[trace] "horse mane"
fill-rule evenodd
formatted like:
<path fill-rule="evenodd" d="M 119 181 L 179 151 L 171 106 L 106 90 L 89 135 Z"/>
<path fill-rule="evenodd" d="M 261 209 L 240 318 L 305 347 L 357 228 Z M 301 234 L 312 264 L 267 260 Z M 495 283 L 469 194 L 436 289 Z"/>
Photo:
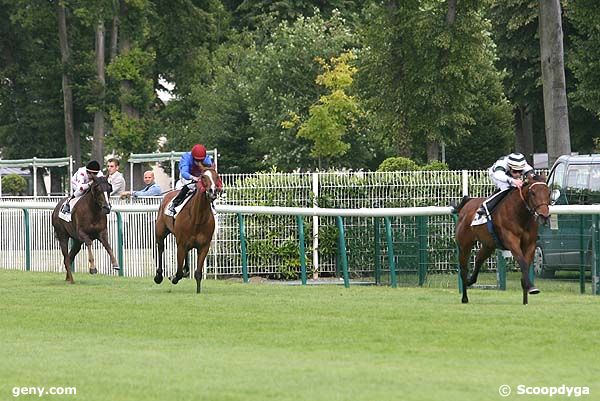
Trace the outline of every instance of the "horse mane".
<path fill-rule="evenodd" d="M 461 200 L 461 202 L 457 205 L 453 205 L 455 204 L 451 203 L 452 211 L 453 214 L 456 214 L 472 199 L 469 195 L 465 195 Z"/>

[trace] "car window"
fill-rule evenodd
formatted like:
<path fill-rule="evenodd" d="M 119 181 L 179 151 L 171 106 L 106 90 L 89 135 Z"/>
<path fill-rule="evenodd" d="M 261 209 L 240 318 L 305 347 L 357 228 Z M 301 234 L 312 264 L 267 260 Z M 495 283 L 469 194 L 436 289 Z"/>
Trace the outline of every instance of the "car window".
<path fill-rule="evenodd" d="M 572 189 L 584 189 L 588 188 L 588 184 L 590 172 L 590 165 L 570 165 L 567 171 L 567 180 L 566 184 L 567 188 Z"/>
<path fill-rule="evenodd" d="M 559 163 L 554 169 L 551 174 L 548 180 L 549 185 L 551 189 L 562 189 L 562 185 L 565 172 L 565 164 L 563 163 Z"/>
<path fill-rule="evenodd" d="M 590 180 L 589 182 L 591 191 L 600 191 L 600 165 L 594 165 L 591 170 Z"/>

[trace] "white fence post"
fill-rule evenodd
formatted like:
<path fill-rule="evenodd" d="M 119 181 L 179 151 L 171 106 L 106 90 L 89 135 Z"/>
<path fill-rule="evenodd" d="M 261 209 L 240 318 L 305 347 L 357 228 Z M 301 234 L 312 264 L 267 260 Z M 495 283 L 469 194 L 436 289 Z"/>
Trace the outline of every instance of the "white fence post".
<path fill-rule="evenodd" d="M 319 216 L 313 216 L 313 264 L 314 270 L 313 275 L 313 279 L 317 279 L 319 272 L 319 256 L 318 252 L 319 248 L 319 240 L 318 236 L 319 232 Z M 319 173 L 312 173 L 313 206 L 314 208 L 318 208 L 319 184 Z"/>

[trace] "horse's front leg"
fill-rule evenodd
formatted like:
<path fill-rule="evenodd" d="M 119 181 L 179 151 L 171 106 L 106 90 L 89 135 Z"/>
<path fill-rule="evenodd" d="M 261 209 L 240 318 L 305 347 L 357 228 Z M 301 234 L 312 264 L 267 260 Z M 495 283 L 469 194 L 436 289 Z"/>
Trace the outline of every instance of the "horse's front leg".
<path fill-rule="evenodd" d="M 195 270 L 194 276 L 197 286 L 197 293 L 201 293 L 201 283 L 203 275 L 204 262 L 210 248 L 210 241 L 206 244 L 199 248 L 197 248 L 198 254 L 196 272 Z"/>
<path fill-rule="evenodd" d="M 164 238 L 161 238 L 157 243 L 157 268 L 156 273 L 154 278 L 154 282 L 157 284 L 161 284 L 163 280 L 163 256 L 165 247 L 164 242 Z"/>
<path fill-rule="evenodd" d="M 183 268 L 188 250 L 186 248 L 183 244 L 177 244 L 177 270 L 175 275 L 170 277 L 170 279 L 173 284 L 177 284 L 183 277 Z"/>
<path fill-rule="evenodd" d="M 109 255 L 111 262 L 111 266 L 116 270 L 120 270 L 120 268 L 117 260 L 114 255 L 111 247 L 108 240 L 108 231 L 104 230 L 101 234 L 99 239 L 105 249 Z"/>
<path fill-rule="evenodd" d="M 468 303 L 467 289 L 468 287 L 468 267 L 469 263 L 468 260 L 471 252 L 470 245 L 467 247 L 459 247 L 459 261 L 460 271 L 462 286 L 462 298 L 461 303 Z"/>
<path fill-rule="evenodd" d="M 85 233 L 80 231 L 79 233 L 79 237 L 84 244 L 86 245 L 88 254 L 89 269 L 89 273 L 92 274 L 97 274 L 97 269 L 95 266 L 95 259 L 93 255 L 92 248 L 92 239 Z"/>
<path fill-rule="evenodd" d="M 534 248 L 533 248 L 530 258 L 526 258 L 522 253 L 520 249 L 512 252 L 519 265 L 521 273 L 521 283 L 523 294 L 523 305 L 528 305 L 528 294 L 538 294 L 540 291 L 531 282 L 529 278 L 529 273 L 531 262 L 533 258 Z"/>

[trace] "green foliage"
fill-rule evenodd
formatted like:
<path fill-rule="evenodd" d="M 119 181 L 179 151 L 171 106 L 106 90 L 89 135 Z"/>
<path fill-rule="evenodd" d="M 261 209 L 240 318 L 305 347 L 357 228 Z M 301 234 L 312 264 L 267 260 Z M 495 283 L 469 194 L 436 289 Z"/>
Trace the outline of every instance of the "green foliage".
<path fill-rule="evenodd" d="M 405 157 L 391 157 L 384 160 L 380 165 L 377 171 L 381 172 L 404 171 L 414 171 L 420 169 L 417 163 L 410 159 Z"/>
<path fill-rule="evenodd" d="M 17 174 L 10 174 L 2 177 L 2 192 L 13 195 L 20 195 L 24 194 L 24 193 L 27 188 L 27 183 L 26 179 L 21 176 Z"/>
<path fill-rule="evenodd" d="M 352 124 L 358 111 L 358 105 L 356 99 L 347 95 L 345 91 L 353 82 L 352 76 L 357 69 L 348 64 L 355 57 L 349 52 L 331 59 L 331 65 L 327 64 L 324 60 L 318 59 L 325 71 L 316 78 L 317 83 L 325 87 L 332 92 L 321 97 L 318 103 L 312 105 L 309 109 L 309 117 L 300 127 L 297 133 L 297 137 L 311 140 L 314 144 L 311 152 L 311 156 L 318 159 L 336 157 L 340 156 L 346 153 L 351 146 L 341 139 L 346 133 L 348 124 Z"/>
<path fill-rule="evenodd" d="M 433 161 L 421 167 L 420 169 L 426 171 L 433 171 L 448 170 L 449 168 L 447 164 L 443 162 L 439 161 Z"/>
<path fill-rule="evenodd" d="M 0 83 L 0 150 L 4 159 L 30 158 L 34 156 L 43 157 L 59 157 L 64 156 L 65 143 L 61 85 L 61 69 L 58 62 L 60 58 L 56 28 L 56 13 L 55 4 L 48 2 L 42 2 L 33 7 L 28 1 L 0 1 L 0 35 L 1 39 L 0 44 Z"/>
<path fill-rule="evenodd" d="M 157 129 L 158 125 L 148 118 L 144 119 L 134 119 L 129 117 L 117 110 L 113 109 L 110 114 L 110 117 L 113 128 L 110 135 L 106 137 L 105 141 L 107 146 L 118 151 L 116 152 L 125 158 L 132 152 L 137 153 L 146 153 L 153 152 L 156 148 L 156 142 L 161 132 Z"/>
<path fill-rule="evenodd" d="M 308 107 L 323 96 L 323 89 L 315 83 L 315 79 L 320 72 L 320 68 L 314 61 L 317 57 L 327 60 L 352 47 L 355 40 L 353 34 L 345 25 L 345 21 L 336 14 L 327 20 L 317 13 L 312 17 L 300 17 L 291 24 L 281 23 L 263 47 L 258 42 L 247 60 L 247 67 L 244 71 L 244 92 L 247 96 L 248 113 L 255 137 L 252 146 L 255 151 L 263 153 L 263 161 L 265 166 L 276 165 L 289 171 L 300 167 L 310 167 L 310 142 L 296 136 L 296 131 L 285 128 L 282 123 L 295 115 L 299 116 L 299 121 L 305 121 L 308 117 Z M 329 127 L 333 122 L 327 122 Z"/>
<path fill-rule="evenodd" d="M 373 118 L 380 121 L 381 129 L 391 132 L 396 153 L 421 159 L 428 142 L 435 141 L 450 144 L 471 133 L 477 122 L 477 112 L 484 97 L 496 104 L 504 102 L 500 85 L 490 85 L 489 81 L 500 83 L 501 75 L 494 67 L 494 46 L 489 35 L 490 25 L 483 15 L 483 5 L 479 2 L 464 2 L 457 5 L 457 18 L 451 26 L 446 21 L 447 3 L 436 1 L 410 1 L 398 3 L 393 13 L 384 5 L 367 8 L 365 35 L 366 49 L 361 66 L 363 70 L 361 87 Z M 490 93 L 485 90 L 495 89 Z"/>
<path fill-rule="evenodd" d="M 572 36 L 574 47 L 572 56 L 569 64 L 573 69 L 574 74 L 578 81 L 577 90 L 571 95 L 576 103 L 593 112 L 596 116 L 600 116 L 600 62 L 597 55 L 600 50 L 600 38 L 599 40 L 600 28 L 597 23 L 600 16 L 600 11 L 597 6 L 596 2 L 588 0 L 573 2 L 569 4 L 569 16 L 574 25 L 577 29 L 576 33 Z"/>

